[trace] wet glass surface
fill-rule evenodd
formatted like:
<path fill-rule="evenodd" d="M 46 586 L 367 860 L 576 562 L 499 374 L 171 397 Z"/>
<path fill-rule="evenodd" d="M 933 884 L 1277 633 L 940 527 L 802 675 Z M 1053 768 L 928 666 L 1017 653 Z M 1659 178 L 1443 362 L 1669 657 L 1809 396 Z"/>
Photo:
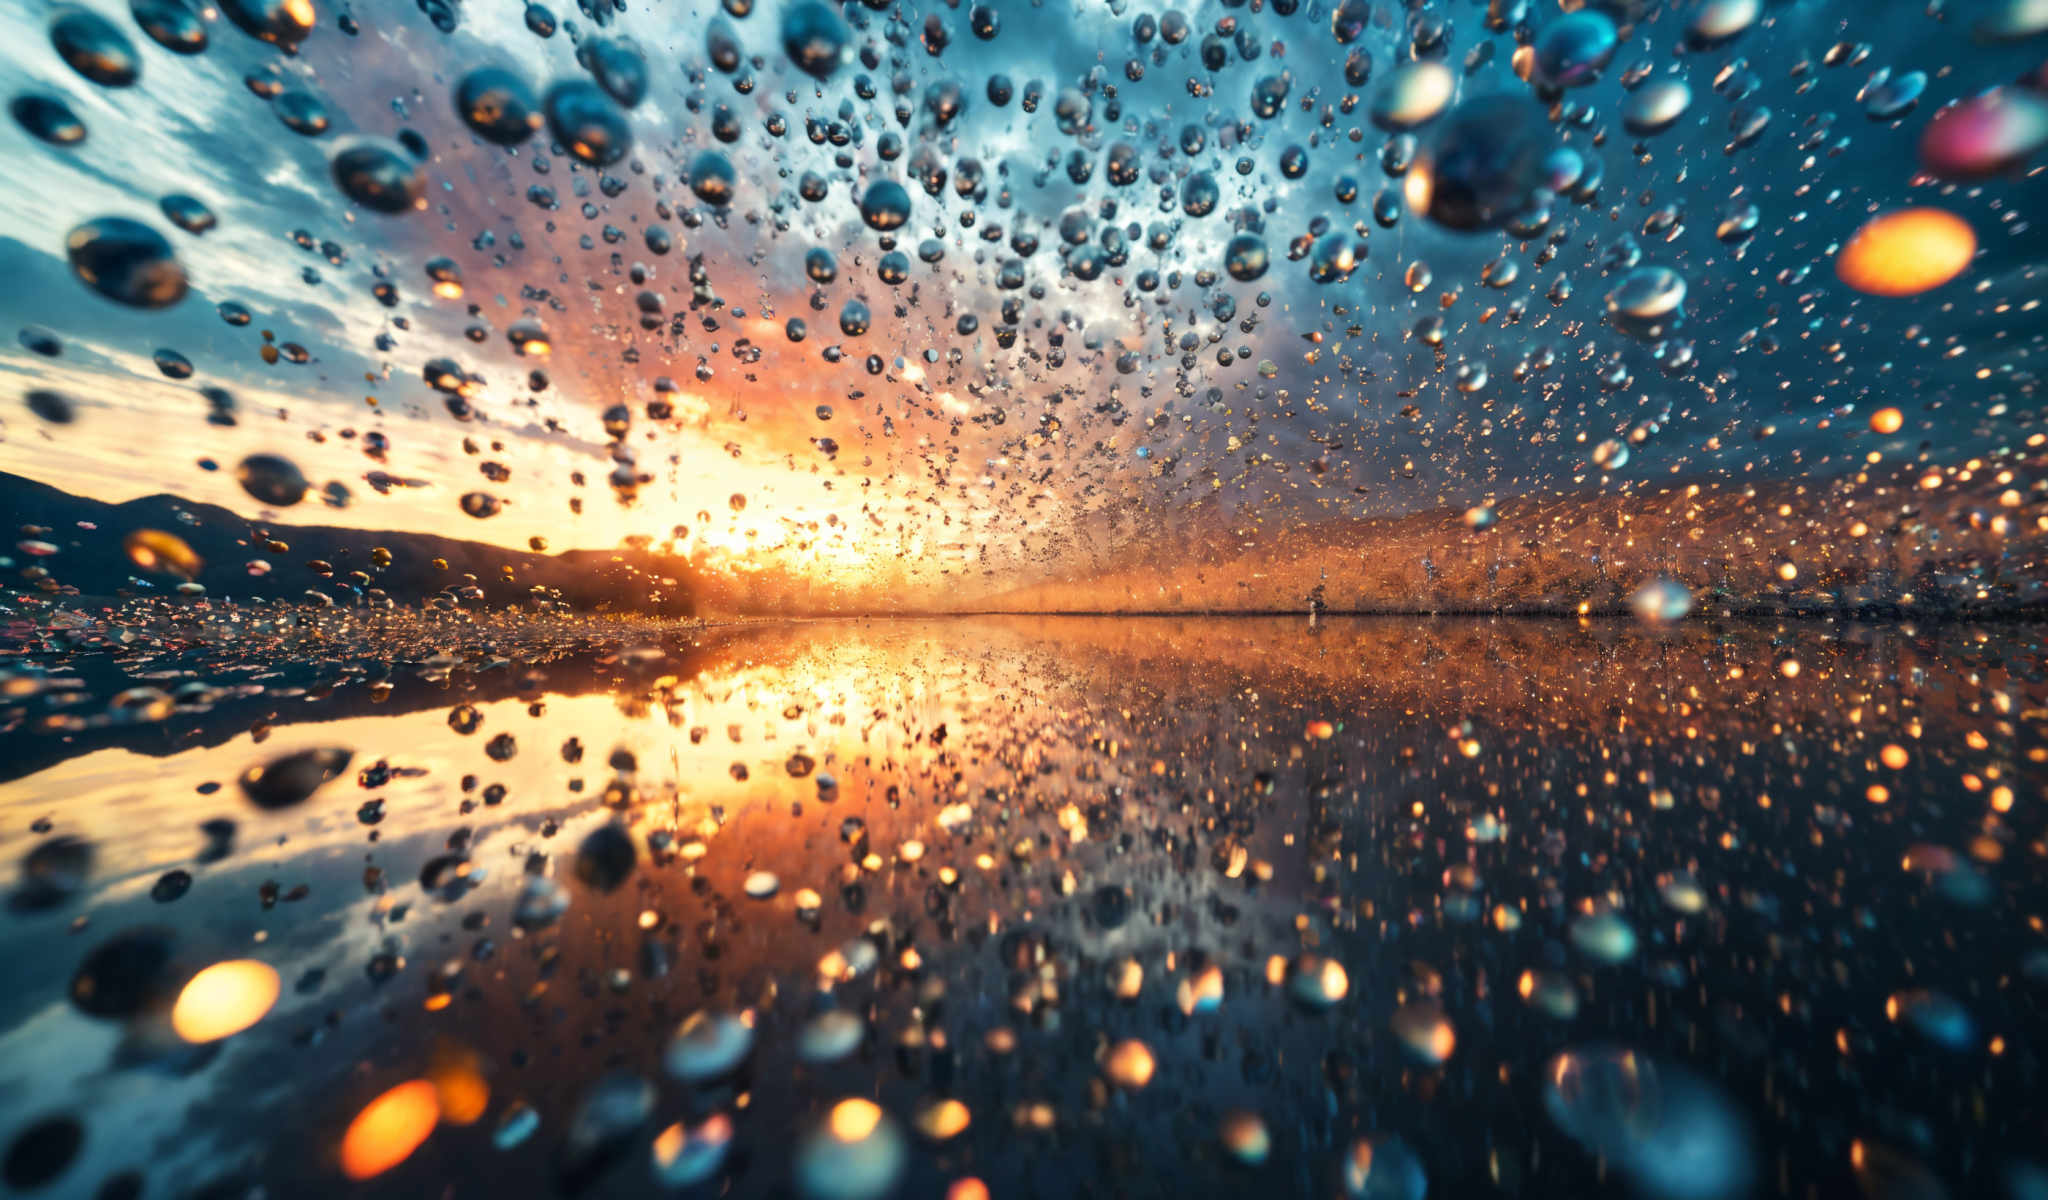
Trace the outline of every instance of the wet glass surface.
<path fill-rule="evenodd" d="M 2048 1200 L 2048 873 L 2048 404 L 2048 0 L 0 0 L 0 1200 L 641 1197 L 849 1200 L 1289 1196 L 1317 1200 Z"/>
<path fill-rule="evenodd" d="M 0 790 L 0 851 L 14 865 L 0 1009 L 8 1183 L 68 1195 L 640 1195 L 689 1185 L 705 1195 L 1214 1195 L 1831 1196 L 2040 1195 L 2044 704 L 2038 626 L 1693 620 L 1671 628 L 1560 619 L 1003 617 L 678 626 L 595 623 L 523 633 L 462 617 L 317 619 L 244 611 L 232 645 L 200 623 L 11 628 Z M 96 702 L 117 681 L 161 690 L 109 720 Z"/>

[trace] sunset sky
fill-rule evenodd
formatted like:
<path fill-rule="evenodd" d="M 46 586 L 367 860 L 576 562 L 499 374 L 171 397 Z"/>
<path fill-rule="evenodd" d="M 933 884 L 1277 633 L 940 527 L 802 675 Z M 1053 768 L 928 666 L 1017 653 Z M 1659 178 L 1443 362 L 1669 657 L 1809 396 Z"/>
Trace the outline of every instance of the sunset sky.
<path fill-rule="evenodd" d="M 2044 197 L 2039 169 L 1966 186 L 1915 180 L 1911 149 L 1929 111 L 2027 69 L 2029 50 L 1967 46 L 1967 29 L 1926 20 L 1854 31 L 1874 48 L 1863 65 L 1795 71 L 1843 35 L 1819 10 L 1769 8 L 1769 29 L 1686 69 L 1696 94 L 1685 120 L 1637 153 L 1614 123 L 1623 64 L 1671 70 L 1674 20 L 1637 27 L 1605 79 L 1570 96 L 1590 117 L 1559 136 L 1605 167 L 1597 202 L 1560 207 L 1549 238 L 1449 232 L 1411 214 L 1387 228 L 1371 206 L 1404 149 L 1364 118 L 1414 38 L 1389 4 L 1357 45 L 1374 60 L 1366 86 L 1348 86 L 1324 17 L 1207 9 L 1185 44 L 1135 43 L 1132 12 L 1090 4 L 1001 5 L 1001 35 L 978 41 L 963 9 L 933 8 L 951 41 L 936 57 L 918 42 L 924 26 L 848 6 L 855 57 L 821 86 L 788 63 L 770 6 L 739 20 L 700 6 L 635 6 L 600 29 L 569 7 L 562 31 L 536 38 L 513 5 L 470 2 L 447 34 L 409 5 L 359 7 L 350 37 L 327 6 L 296 57 L 212 19 L 207 53 L 179 58 L 144 37 L 119 3 L 94 4 L 131 35 L 144 65 L 134 88 L 94 87 L 39 41 L 0 62 L 7 92 L 61 95 L 90 130 L 81 146 L 45 146 L 12 122 L 0 136 L 17 172 L 0 197 L 0 266 L 8 322 L 50 328 L 65 344 L 53 360 L 7 338 L 0 359 L 10 390 L 60 389 L 79 403 L 75 425 L 45 425 L 11 400 L 0 433 L 0 469 L 105 500 L 165 492 L 259 516 L 232 476 L 245 454 L 277 452 L 300 464 L 317 493 L 276 519 L 592 549 L 673 536 L 710 571 L 771 570 L 872 591 L 949 595 L 1102 568 L 1222 521 L 1262 538 L 1326 521 L 1535 497 L 1846 475 L 1870 462 L 2024 454 L 2038 407 L 2041 278 L 2048 237 L 2026 213 Z M 509 152 L 471 136 L 450 101 L 461 69 L 501 64 L 534 86 L 580 77 L 574 35 L 630 38 L 646 56 L 650 92 L 632 113 L 633 153 L 602 173 L 549 149 L 546 133 Z M 1976 230 L 1978 261 L 1955 283 L 1909 300 L 1856 295 L 1833 278 L 1833 250 L 1870 212 L 1912 203 L 1948 206 Z M 82 286 L 62 258 L 68 230 L 99 215 L 134 216 L 170 236 L 193 292 L 167 311 L 127 310 Z M 404 129 L 426 139 L 424 208 L 398 217 L 351 206 L 329 178 L 328 157 L 355 139 Z M 1669 264 L 1685 277 L 1687 371 L 1606 325 L 1604 298 L 1635 262 Z M 909 185 L 908 280 L 893 286 L 876 277 L 881 245 L 853 201 L 879 177 Z M 1319 285 L 1287 250 L 1319 218 L 1357 230 L 1368 254 L 1348 281 Z M 334 128 L 316 139 L 291 132 L 243 80 L 266 70 L 327 106 Z M 1873 68 L 1928 71 L 1918 109 L 1887 123 L 1855 111 Z M 606 484 L 614 454 L 599 415 L 618 402 L 635 414 L 625 445 L 653 480 L 622 506 Z M 731 157 L 739 193 L 723 214 L 694 200 L 681 176 L 712 145 Z M 1523 90 L 1501 39 L 1490 59 L 1453 44 L 1462 95 Z M 474 422 L 454 421 L 421 372 L 446 357 L 477 379 Z M 1232 233 L 1262 222 L 1273 268 L 1252 284 L 1220 272 Z M 199 197 L 220 223 L 198 237 L 171 227 L 156 200 L 175 191 Z M 707 65 L 706 30 L 714 16 L 734 29 L 750 58 L 730 77 Z M 1085 280 L 1076 265 L 1126 224 L 1140 230 L 1125 263 Z M 683 336 L 637 327 L 635 262 Z M 514 355 L 505 328 L 537 317 L 555 350 L 545 361 Z M 1203 219 L 1181 211 L 1189 172 L 1211 171 L 1222 199 Z M 437 299 L 423 265 L 444 254 L 462 267 L 465 295 Z M 965 113 L 944 129 L 925 110 L 929 87 L 959 84 Z M 1715 238 L 1728 209 L 1756 204 L 1757 232 L 1741 246 Z M 1284 71 L 1288 100 L 1275 118 L 1255 117 L 1246 97 Z M 1728 130 L 1765 101 L 1775 112 L 1760 139 L 1731 148 Z M 202 385 L 234 393 L 239 424 L 208 425 Z M 690 261 L 698 255 L 722 307 L 691 310 Z M 1090 122 L 1068 134 L 1055 114 L 1063 88 L 1088 101 Z M 457 501 L 478 488 L 507 501 L 500 516 L 473 521 Z M 309 363 L 263 363 L 264 331 L 309 351 Z M 873 312 L 865 335 L 840 337 L 837 315 L 855 297 Z M 191 380 L 165 379 L 151 361 L 160 346 L 192 360 Z M 1197 48 L 1212 33 L 1228 43 L 1229 69 L 1207 71 Z M 813 144 L 805 122 L 845 122 L 849 145 Z M 1906 414 L 1897 434 L 1871 434 L 1867 414 L 1890 404 Z M 1107 179 L 1119 143 L 1136 151 L 1137 183 Z M 645 416 L 660 377 L 673 381 L 673 420 Z M 836 281 L 805 279 L 807 250 L 836 255 Z M 1022 302 L 1015 346 L 997 345 L 1005 297 Z M 998 109 L 984 93 L 999 70 L 1020 97 Z M 0 19 L 34 28 L 39 8 L 6 0 Z M 985 172 L 985 195 L 955 191 L 971 159 Z M 949 172 L 936 198 L 917 185 L 919 163 Z M 737 142 L 713 142 L 718 106 L 737 118 Z M 395 309 L 370 296 L 380 272 L 400 289 Z M 361 434 L 389 438 L 388 462 L 365 457 Z M 806 171 L 827 181 L 821 204 L 798 196 Z M 353 496 L 345 511 L 319 503 L 329 480 Z M 674 238 L 664 257 L 642 242 L 649 224 Z M 1060 258 L 1063 219 L 1089 240 Z M 1287 147 L 1306 149 L 1301 178 L 1282 172 Z M 253 312 L 233 328 L 215 311 L 226 300 Z M 555 191 L 553 212 L 528 200 L 536 184 Z M 536 364 L 552 378 L 537 395 L 524 382 Z M 1000 286 L 1011 261 L 1028 286 Z"/>

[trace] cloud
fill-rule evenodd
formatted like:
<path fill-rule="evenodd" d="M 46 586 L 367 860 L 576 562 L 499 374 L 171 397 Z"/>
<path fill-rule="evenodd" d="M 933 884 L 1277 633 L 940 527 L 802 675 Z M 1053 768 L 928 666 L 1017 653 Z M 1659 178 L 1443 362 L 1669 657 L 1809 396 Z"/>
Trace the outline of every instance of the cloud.
<path fill-rule="evenodd" d="M 858 60 L 821 86 L 783 62 L 772 4 L 741 20 L 704 9 L 626 11 L 601 27 L 574 12 L 543 42 L 510 10 L 466 6 L 457 32 L 443 35 L 409 7 L 358 13 L 359 37 L 324 24 L 290 60 L 219 21 L 208 54 L 181 60 L 145 42 L 143 84 L 121 92 L 93 88 L 37 43 L 0 66 L 0 84 L 62 92 L 94 131 L 71 151 L 7 137 L 47 185 L 0 194 L 9 261 L 33 273 L 33 293 L 8 298 L 9 316 L 57 327 L 79 350 L 72 366 L 138 365 L 168 331 L 209 383 L 287 393 L 298 431 L 387 426 L 441 487 L 361 509 L 358 520 L 443 521 L 481 462 L 520 461 L 516 487 L 546 501 L 550 540 L 591 545 L 684 523 L 735 547 L 764 547 L 763 531 L 839 516 L 826 540 L 873 565 L 944 548 L 913 565 L 1020 570 L 1071 553 L 1103 554 L 1222 519 L 1275 530 L 1482 500 L 1857 471 L 1870 447 L 1846 437 L 1869 407 L 1898 403 L 1939 456 L 1993 452 L 2037 404 L 2040 324 L 2024 300 L 2048 262 L 2048 235 L 2015 208 L 2009 187 L 1909 189 L 1914 122 L 1872 124 L 1856 113 L 1863 73 L 1796 66 L 1830 35 L 1818 14 L 1785 8 L 1733 51 L 1673 58 L 1676 31 L 1648 21 L 1628 38 L 1603 79 L 1564 98 L 1556 134 L 1607 176 L 1595 203 L 1557 202 L 1550 232 L 1530 238 L 1446 232 L 1411 214 L 1386 227 L 1370 211 L 1414 148 L 1373 128 L 1365 113 L 1418 36 L 1394 7 L 1359 42 L 1374 78 L 1354 89 L 1323 16 L 1246 8 L 1195 7 L 1184 44 L 1135 43 L 1128 7 L 1050 3 L 1000 6 L 1001 34 L 980 42 L 963 7 L 901 17 L 846 5 Z M 511 152 L 478 143 L 458 122 L 448 96 L 464 72 L 485 63 L 513 66 L 536 87 L 582 74 L 575 51 L 597 37 L 629 37 L 647 54 L 649 97 L 632 114 L 634 153 L 603 171 L 548 153 L 545 135 Z M 106 211 L 149 218 L 170 189 L 200 195 L 222 219 L 204 238 L 172 233 L 199 292 L 172 314 L 118 313 L 62 275 L 63 231 Z M 1831 250 L 1874 207 L 1941 202 L 1979 227 L 1987 269 L 1921 305 L 1862 299 L 1832 281 Z M 386 137 L 407 128 L 430 146 L 425 210 L 392 219 L 349 208 L 326 178 L 326 157 L 351 131 Z M 1685 276 L 1691 371 L 1667 376 L 1657 349 L 1609 326 L 1603 299 L 1634 262 L 1670 265 Z M 1967 48 L 1963 29 L 1919 22 L 1872 33 L 1872 63 L 1972 62 L 1931 82 L 1927 106 L 2025 70 L 2023 50 Z M 619 403 L 642 415 L 659 376 L 675 382 L 679 422 L 635 421 L 633 466 L 655 478 L 628 510 L 588 483 L 611 471 L 599 414 Z M 1695 92 L 1688 117 L 1638 150 L 1615 125 L 1629 69 L 1684 72 Z M 1467 95 L 1529 92 L 1510 67 L 1514 41 L 1458 14 L 1442 51 Z M 870 179 L 905 180 L 914 215 L 894 239 L 913 271 L 893 287 L 876 275 L 885 240 L 862 224 L 854 202 Z M 323 97 L 343 133 L 298 138 L 242 82 L 266 68 Z M 1348 280 L 1316 285 L 1290 249 L 1325 230 L 1355 230 L 1368 254 Z M 487 382 L 474 402 L 488 424 L 456 424 L 420 377 L 425 362 L 446 356 Z M 723 214 L 696 203 L 682 178 L 692 157 L 714 146 L 736 163 L 740 194 Z M 1062 221 L 1071 219 L 1092 248 L 1123 238 L 1128 260 L 1084 281 L 1062 259 Z M 1221 274 L 1225 242 L 1243 227 L 1262 230 L 1273 265 L 1249 285 Z M 517 319 L 540 320 L 556 349 L 538 394 L 504 332 Z M 704 61 L 710 20 L 732 23 L 748 56 L 732 77 Z M 1202 219 L 1181 211 L 1181 182 L 1197 169 L 1216 179 L 1222 202 Z M 314 354 L 305 367 L 265 367 L 255 356 L 261 328 Z M 1721 211 L 1756 203 L 1759 232 L 1741 248 L 1713 236 Z M 432 297 L 423 264 L 444 254 L 463 269 L 460 300 Z M 945 129 L 924 110 L 926 90 L 949 80 L 967 101 Z M 1284 73 L 1289 98 L 1271 120 L 1252 113 L 1254 82 Z M 1018 231 L 1037 237 L 1021 290 L 999 286 Z M 1774 113 L 1759 141 L 1729 150 L 1728 128 L 1762 104 Z M 1114 188 L 1104 163 L 1118 143 L 1136 149 L 1139 179 Z M 936 197 L 909 177 L 917 155 L 935 154 L 950 176 Z M 1065 90 L 1085 94 L 1090 121 L 1063 132 L 1054 110 Z M 817 286 L 802 271 L 810 248 L 833 250 L 840 276 Z M 837 314 L 854 297 L 873 313 L 864 337 L 840 336 Z M 968 157 L 982 164 L 987 194 L 964 199 L 950 186 Z M 253 309 L 255 325 L 231 330 L 209 308 L 229 297 Z M 1594 450 L 1610 440 L 1630 446 L 1628 467 L 1602 471 Z M 949 31 L 942 55 L 920 44 L 926 15 Z M 999 109 L 985 95 L 997 70 L 1020 95 Z M 796 195 L 806 171 L 830 181 L 822 204 Z M 109 371 L 99 404 L 119 404 L 132 379 Z M 342 251 L 338 264 L 294 244 L 295 231 Z M 8 0 L 0 18 L 31 29 L 41 16 Z M 738 118 L 735 142 L 711 134 L 721 105 Z M 665 258 L 644 245 L 656 223 L 678 243 Z M 1299 179 L 1279 169 L 1290 147 L 1306 155 Z M 380 280 L 399 289 L 393 309 L 369 295 Z M 653 329 L 641 329 L 643 294 L 660 302 Z M 89 457 L 125 450 L 81 433 Z"/>

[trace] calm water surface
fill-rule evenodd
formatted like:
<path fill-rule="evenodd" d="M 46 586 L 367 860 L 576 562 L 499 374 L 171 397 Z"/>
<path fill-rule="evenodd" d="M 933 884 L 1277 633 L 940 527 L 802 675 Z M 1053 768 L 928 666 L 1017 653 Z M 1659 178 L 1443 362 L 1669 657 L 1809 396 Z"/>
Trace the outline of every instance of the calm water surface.
<path fill-rule="evenodd" d="M 552 654 L 474 646 L 432 661 L 236 654 L 234 645 L 89 645 L 23 654 L 0 722 L 0 853 L 13 873 L 0 1004 L 0 1128 L 12 1188 L 60 1196 L 784 1195 L 1125 1196 L 1875 1196 L 2042 1196 L 2044 939 L 2044 683 L 2038 627 L 1694 623 L 1670 630 L 1552 620 L 987 618 L 682 628 L 586 640 Z M 109 721 L 110 695 L 155 686 L 180 702 Z"/>

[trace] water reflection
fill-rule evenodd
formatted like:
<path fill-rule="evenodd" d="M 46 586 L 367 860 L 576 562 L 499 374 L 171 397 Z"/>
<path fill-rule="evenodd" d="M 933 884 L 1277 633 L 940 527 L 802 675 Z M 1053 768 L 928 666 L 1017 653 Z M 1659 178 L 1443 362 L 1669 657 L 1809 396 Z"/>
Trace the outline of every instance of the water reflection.
<path fill-rule="evenodd" d="M 549 662 L 509 647 L 377 667 L 339 644 L 317 667 L 246 661 L 202 638 L 149 656 L 157 684 L 239 681 L 160 720 L 65 724 L 10 698 L 0 854 L 19 867 L 4 928 L 13 984 L 0 998 L 0 1119 L 9 1183 L 73 1195 L 513 1193 L 645 1194 L 655 1185 L 743 1195 L 1214 1194 L 1434 1194 L 1871 1195 L 1872 1160 L 1964 1195 L 1993 1195 L 2031 1169 L 2044 960 L 2038 911 L 2047 696 L 2036 628 L 1384 619 L 1073 618 L 788 623 L 553 638 Z M 303 752 L 347 750 L 347 765 L 297 804 L 257 805 L 238 780 Z M 44 644 L 23 666 L 110 695 L 135 682 L 98 654 Z"/>

